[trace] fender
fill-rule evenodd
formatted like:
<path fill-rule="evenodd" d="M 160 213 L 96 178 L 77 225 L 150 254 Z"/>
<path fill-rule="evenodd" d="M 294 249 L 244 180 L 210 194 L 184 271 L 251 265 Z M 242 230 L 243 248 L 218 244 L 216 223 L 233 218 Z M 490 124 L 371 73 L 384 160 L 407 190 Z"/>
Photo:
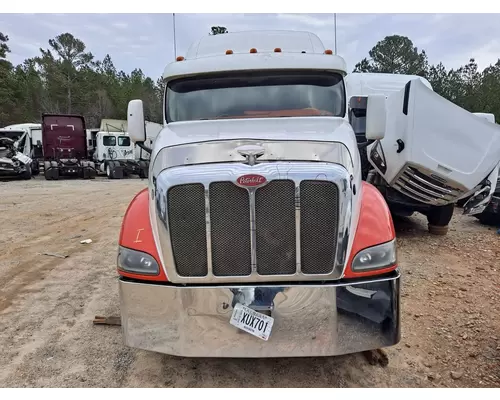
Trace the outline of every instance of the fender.
<path fill-rule="evenodd" d="M 391 214 L 387 204 L 381 193 L 372 185 L 364 181 L 362 183 L 362 193 L 360 214 L 351 252 L 343 278 L 357 278 L 383 274 L 397 269 L 397 264 L 393 266 L 375 271 L 361 272 L 356 273 L 351 270 L 351 266 L 353 259 L 358 252 L 369 247 L 391 241 L 396 237 L 395 231 Z"/>
<path fill-rule="evenodd" d="M 123 220 L 119 238 L 119 245 L 127 248 L 144 252 L 152 256 L 157 262 L 160 268 L 160 272 L 157 276 L 134 274 L 117 270 L 120 276 L 141 280 L 167 282 L 168 280 L 165 274 L 156 246 L 153 236 L 149 215 L 149 193 L 147 188 L 138 193 L 130 203 Z"/>

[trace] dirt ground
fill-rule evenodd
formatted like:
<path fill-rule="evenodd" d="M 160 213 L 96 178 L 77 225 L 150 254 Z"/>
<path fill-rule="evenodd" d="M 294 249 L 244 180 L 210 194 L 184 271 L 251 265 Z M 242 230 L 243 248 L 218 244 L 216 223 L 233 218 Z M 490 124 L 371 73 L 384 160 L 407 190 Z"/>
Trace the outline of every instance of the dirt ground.
<path fill-rule="evenodd" d="M 399 258 L 403 276 L 402 288 L 402 340 L 398 345 L 388 349 L 389 363 L 388 367 L 370 366 L 361 354 L 327 358 L 246 360 L 184 359 L 128 348 L 122 344 L 120 328 L 115 326 L 93 326 L 94 315 L 119 315 L 117 275 L 115 270 L 117 242 L 122 217 L 130 200 L 147 182 L 137 179 L 110 181 L 103 179 L 48 182 L 41 177 L 27 182 L 0 182 L 0 344 L 0 387 L 318 387 L 500 387 L 500 238 L 495 229 L 482 226 L 474 218 L 461 216 L 458 208 L 447 236 L 439 237 L 428 235 L 424 218 L 418 217 L 395 221 L 398 233 Z M 43 255 L 44 251 L 69 255 L 65 259 Z M 92 244 L 79 244 L 82 239 L 92 239 Z"/>

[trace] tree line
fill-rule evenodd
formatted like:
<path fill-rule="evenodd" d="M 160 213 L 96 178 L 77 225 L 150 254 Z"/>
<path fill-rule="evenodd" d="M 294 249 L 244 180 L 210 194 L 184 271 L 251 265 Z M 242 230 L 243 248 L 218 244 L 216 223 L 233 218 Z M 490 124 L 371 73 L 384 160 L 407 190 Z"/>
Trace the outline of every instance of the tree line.
<path fill-rule="evenodd" d="M 8 58 L 10 52 L 8 35 L 0 32 L 0 127 L 15 123 L 38 122 L 43 112 L 83 114 L 89 127 L 98 127 L 102 118 L 126 119 L 127 101 L 136 98 L 143 99 L 146 119 L 156 122 L 162 121 L 162 98 L 164 86 L 161 78 L 155 80 L 145 75 L 139 67 L 129 74 L 116 68 L 109 54 L 100 61 L 88 50 L 84 42 L 69 33 L 63 33 L 49 40 L 47 49 L 40 49 L 40 55 L 25 60 L 22 64 L 13 65 Z M 391 35 L 378 42 L 369 52 L 368 56 L 355 65 L 354 72 L 413 74 L 427 78 L 437 93 L 471 112 L 488 112 L 500 117 L 500 60 L 481 71 L 472 57 L 466 65 L 456 69 L 448 69 L 441 63 L 431 65 L 424 50 L 419 50 L 407 36 Z M 226 27 L 213 26 L 210 35 L 228 33 Z"/>

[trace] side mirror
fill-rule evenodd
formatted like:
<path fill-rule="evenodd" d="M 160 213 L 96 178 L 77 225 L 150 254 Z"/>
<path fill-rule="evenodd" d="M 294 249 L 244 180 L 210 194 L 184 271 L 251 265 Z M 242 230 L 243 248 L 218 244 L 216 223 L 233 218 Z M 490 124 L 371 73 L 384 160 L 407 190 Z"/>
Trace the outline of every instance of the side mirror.
<path fill-rule="evenodd" d="M 386 99 L 385 95 L 376 94 L 372 95 L 369 95 L 367 99 L 366 124 L 366 138 L 369 140 L 379 140 L 383 139 L 385 135 L 386 125 Z"/>
<path fill-rule="evenodd" d="M 146 140 L 145 123 L 144 115 L 143 102 L 139 99 L 131 100 L 128 105 L 127 115 L 128 133 L 132 141 L 136 143 L 138 142 L 141 143 Z"/>

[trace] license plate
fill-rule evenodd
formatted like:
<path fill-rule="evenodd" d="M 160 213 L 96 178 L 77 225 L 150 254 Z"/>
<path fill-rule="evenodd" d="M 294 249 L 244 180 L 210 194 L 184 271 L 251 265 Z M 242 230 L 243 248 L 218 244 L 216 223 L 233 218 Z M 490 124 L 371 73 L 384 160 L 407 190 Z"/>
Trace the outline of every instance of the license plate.
<path fill-rule="evenodd" d="M 233 311 L 230 321 L 230 324 L 242 330 L 266 341 L 268 340 L 273 326 L 274 318 L 260 313 L 240 304 L 236 304 Z"/>

